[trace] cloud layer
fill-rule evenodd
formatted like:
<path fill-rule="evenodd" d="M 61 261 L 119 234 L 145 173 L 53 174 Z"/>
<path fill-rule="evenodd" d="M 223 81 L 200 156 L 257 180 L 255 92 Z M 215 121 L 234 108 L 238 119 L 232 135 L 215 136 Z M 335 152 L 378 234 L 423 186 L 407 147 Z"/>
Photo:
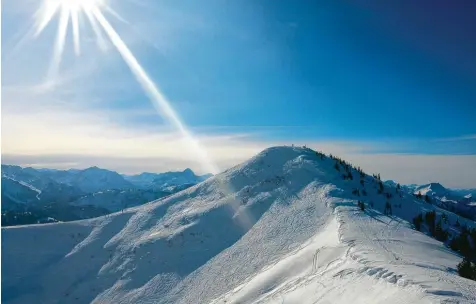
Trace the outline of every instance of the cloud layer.
<path fill-rule="evenodd" d="M 18 111 L 7 106 L 2 114 L 2 162 L 26 166 L 60 168 L 83 168 L 96 165 L 124 173 L 138 173 L 144 171 L 153 171 L 182 170 L 189 167 L 203 174 L 204 170 L 190 149 L 188 143 L 181 138 L 178 133 L 163 125 L 156 126 L 125 125 L 114 122 L 122 115 L 139 116 L 147 113 L 131 113 L 99 111 L 74 110 L 70 107 L 56 107 L 44 101 L 43 106 L 31 111 Z M 461 188 L 476 187 L 476 155 L 442 155 L 396 154 L 391 152 L 392 146 L 385 142 L 379 142 L 316 140 L 293 140 L 292 138 L 276 140 L 259 137 L 252 133 L 223 133 L 215 134 L 207 127 L 207 134 L 203 134 L 197 128 L 195 134 L 210 157 L 222 171 L 241 162 L 270 146 L 281 145 L 303 145 L 340 156 L 362 167 L 370 173 L 379 172 L 386 179 L 393 179 L 403 183 L 422 183 L 437 181 L 447 186 Z M 389 149 L 386 153 L 379 152 L 385 148 Z"/>

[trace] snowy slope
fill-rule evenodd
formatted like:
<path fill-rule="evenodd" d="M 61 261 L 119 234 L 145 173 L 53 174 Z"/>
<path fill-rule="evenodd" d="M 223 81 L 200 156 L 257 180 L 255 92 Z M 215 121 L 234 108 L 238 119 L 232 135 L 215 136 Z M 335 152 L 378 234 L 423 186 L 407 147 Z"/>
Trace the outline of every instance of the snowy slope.
<path fill-rule="evenodd" d="M 2 228 L 2 301 L 6 303 L 273 303 L 428 303 L 444 302 L 476 303 L 476 283 L 455 275 L 455 267 L 461 258 L 434 239 L 411 229 L 407 221 L 426 208 L 432 211 L 435 207 L 415 199 L 411 194 L 398 192 L 389 185 L 384 191 L 395 194 L 391 200 L 394 215 L 385 217 L 381 212 L 386 200 L 372 177 L 365 177 L 366 196 L 357 196 L 351 192 L 360 186 L 358 178 L 343 181 L 341 172 L 335 171 L 333 159 L 321 158 L 309 149 L 285 147 L 269 148 L 246 162 L 209 179 L 198 185 L 166 198 L 105 217 L 77 222 L 7 228 Z M 356 207 L 356 199 L 364 200 L 369 207 L 364 212 Z M 475 223 L 460 218 L 460 223 L 471 226 Z M 453 222 L 456 216 L 448 213 L 449 222 Z"/>
<path fill-rule="evenodd" d="M 13 180 L 23 183 L 29 187 L 41 190 L 53 181 L 52 179 L 38 171 L 32 168 L 24 168 L 17 166 L 9 165 L 5 165 L 1 164 L 2 177 L 7 177 Z"/>
<path fill-rule="evenodd" d="M 28 204 L 37 202 L 39 200 L 38 195 L 42 192 L 32 186 L 25 183 L 6 176 L 2 176 L 1 183 L 1 190 L 2 200 L 4 199 L 9 200 L 17 204 Z M 2 204 L 2 209 L 9 209 L 4 205 Z"/>

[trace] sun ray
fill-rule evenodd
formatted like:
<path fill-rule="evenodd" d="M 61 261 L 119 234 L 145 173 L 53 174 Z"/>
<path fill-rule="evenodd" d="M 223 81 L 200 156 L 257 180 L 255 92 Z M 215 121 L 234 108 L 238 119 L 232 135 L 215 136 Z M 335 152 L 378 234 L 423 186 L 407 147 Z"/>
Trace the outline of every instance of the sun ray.
<path fill-rule="evenodd" d="M 71 14 L 71 19 L 73 35 L 74 45 L 75 54 L 78 55 L 80 55 L 80 42 L 79 23 L 79 15 L 77 14 Z"/>
<path fill-rule="evenodd" d="M 107 45 L 102 33 L 102 32 L 97 22 L 97 21 L 90 10 L 86 11 L 85 12 L 85 13 L 87 17 L 96 36 L 97 40 L 96 39 L 99 48 L 103 51 L 105 51 L 107 49 Z"/>
<path fill-rule="evenodd" d="M 94 7 L 91 12 L 94 16 L 129 67 L 131 71 L 150 98 L 154 106 L 158 112 L 168 119 L 171 124 L 178 130 L 201 160 L 202 164 L 208 171 L 217 172 L 218 168 L 210 160 L 207 154 L 196 139 L 192 135 L 182 122 L 177 114 L 171 106 L 170 103 L 153 82 L 139 63 L 135 57 L 121 38 L 104 16 L 101 11 Z"/>
<path fill-rule="evenodd" d="M 48 24 L 50 23 L 54 16 L 58 11 L 60 8 L 60 2 L 56 1 L 44 1 L 41 6 L 39 12 L 38 10 L 37 17 L 36 30 L 34 36 L 36 37 L 40 35 Z"/>
<path fill-rule="evenodd" d="M 105 5 L 104 8 L 106 11 L 118 20 L 122 22 L 122 23 L 129 24 L 129 22 L 125 19 L 117 12 L 110 6 L 109 5 Z"/>
<path fill-rule="evenodd" d="M 70 11 L 66 10 L 61 10 L 59 24 L 58 31 L 53 52 L 53 56 L 48 75 L 51 79 L 55 77 L 57 73 L 62 59 L 62 55 L 64 50 L 65 41 L 68 27 Z"/>

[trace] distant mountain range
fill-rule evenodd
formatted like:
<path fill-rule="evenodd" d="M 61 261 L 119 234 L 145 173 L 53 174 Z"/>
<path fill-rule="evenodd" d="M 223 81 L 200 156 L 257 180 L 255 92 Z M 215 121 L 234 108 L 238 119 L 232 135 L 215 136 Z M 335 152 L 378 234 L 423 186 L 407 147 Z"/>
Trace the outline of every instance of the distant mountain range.
<path fill-rule="evenodd" d="M 207 174 L 199 176 L 194 173 L 191 169 L 188 168 L 183 171 L 176 172 L 154 173 L 150 173 L 146 172 L 136 175 L 123 175 L 125 180 L 131 183 L 135 186 L 140 188 L 151 189 L 161 189 L 183 185 L 188 184 L 196 184 L 205 180 L 212 176 L 212 174 Z"/>
<path fill-rule="evenodd" d="M 178 172 L 152 173 L 145 172 L 137 175 L 122 175 L 116 172 L 96 167 L 91 167 L 83 170 L 73 169 L 67 170 L 24 168 L 13 165 L 2 165 L 2 187 L 1 192 L 3 225 L 14 224 L 30 224 L 35 222 L 67 221 L 93 217 L 117 211 L 126 208 L 143 204 L 185 189 L 207 179 L 211 174 L 198 176 L 190 169 Z"/>
<path fill-rule="evenodd" d="M 423 197 L 427 196 L 427 202 L 446 210 L 450 211 L 464 217 L 474 220 L 476 220 L 476 189 L 450 189 L 445 187 L 439 183 L 428 183 L 430 184 L 418 185 L 414 184 L 401 186 L 402 189 L 416 196 L 420 195 Z M 392 185 L 396 185 L 396 182 L 392 181 L 386 181 L 385 184 L 390 186 Z"/>

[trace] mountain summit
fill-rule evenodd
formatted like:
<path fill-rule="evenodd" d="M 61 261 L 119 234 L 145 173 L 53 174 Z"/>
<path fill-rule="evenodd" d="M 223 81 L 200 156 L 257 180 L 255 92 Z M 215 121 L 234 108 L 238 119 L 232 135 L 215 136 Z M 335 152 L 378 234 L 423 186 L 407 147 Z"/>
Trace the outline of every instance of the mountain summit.
<path fill-rule="evenodd" d="M 274 147 L 265 150 L 249 160 L 190 188 L 165 198 L 104 217 L 84 221 L 2 229 L 3 247 L 2 299 L 5 303 L 62 302 L 87 303 L 386 303 L 424 303 L 445 302 L 474 303 L 476 299 L 476 283 L 458 276 L 455 269 L 461 258 L 438 241 L 412 228 L 408 221 L 424 210 L 435 210 L 438 217 L 441 211 L 407 193 L 388 185 L 341 160 L 329 157 L 306 148 L 288 147 Z M 474 226 L 474 222 L 459 219 L 460 225 Z M 446 214 L 449 224 L 456 221 L 455 214 Z"/>

